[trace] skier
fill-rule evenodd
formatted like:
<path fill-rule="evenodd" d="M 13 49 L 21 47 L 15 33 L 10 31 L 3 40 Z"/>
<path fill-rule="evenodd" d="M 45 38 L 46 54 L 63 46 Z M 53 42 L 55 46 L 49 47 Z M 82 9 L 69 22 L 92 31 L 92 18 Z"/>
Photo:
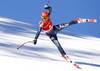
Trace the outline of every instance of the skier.
<path fill-rule="evenodd" d="M 67 55 L 66 54 L 64 50 L 61 46 L 57 38 L 57 33 L 63 29 L 71 25 L 83 22 L 96 22 L 96 20 L 90 19 L 83 19 L 77 18 L 76 20 L 65 23 L 60 24 L 58 25 L 54 25 L 53 27 L 51 20 L 50 21 L 50 16 L 52 9 L 50 6 L 46 5 L 43 7 L 46 7 L 44 8 L 48 10 L 48 12 L 44 11 L 42 12 L 41 17 L 42 19 L 39 23 L 39 27 L 34 39 L 33 42 L 35 45 L 37 42 L 37 40 L 39 36 L 42 29 L 44 29 L 42 30 L 46 33 L 47 37 L 48 35 L 49 37 L 54 44 L 56 45 L 62 56 L 62 57 L 68 61 L 68 60 L 71 61 Z"/>

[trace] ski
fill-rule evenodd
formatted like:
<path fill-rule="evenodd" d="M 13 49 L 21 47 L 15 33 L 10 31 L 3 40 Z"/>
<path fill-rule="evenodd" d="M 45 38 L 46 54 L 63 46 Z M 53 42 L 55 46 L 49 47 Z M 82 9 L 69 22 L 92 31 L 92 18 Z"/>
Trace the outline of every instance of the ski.
<path fill-rule="evenodd" d="M 97 19 L 86 19 L 80 18 L 76 18 L 76 20 L 80 20 L 82 22 L 86 21 L 91 22 L 97 22 Z"/>
<path fill-rule="evenodd" d="M 63 56 L 62 56 L 67 62 L 73 64 L 73 66 L 76 66 L 74 67 L 79 68 L 79 65 L 70 60 L 69 57 L 66 57 L 66 58 Z"/>

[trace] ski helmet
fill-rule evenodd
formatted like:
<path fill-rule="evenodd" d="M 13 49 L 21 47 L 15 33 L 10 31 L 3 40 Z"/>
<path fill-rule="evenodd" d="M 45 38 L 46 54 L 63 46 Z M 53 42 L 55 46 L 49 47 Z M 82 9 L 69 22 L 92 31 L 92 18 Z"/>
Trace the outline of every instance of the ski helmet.
<path fill-rule="evenodd" d="M 43 11 L 41 15 L 41 17 L 48 17 L 49 16 L 47 12 L 45 11 Z"/>

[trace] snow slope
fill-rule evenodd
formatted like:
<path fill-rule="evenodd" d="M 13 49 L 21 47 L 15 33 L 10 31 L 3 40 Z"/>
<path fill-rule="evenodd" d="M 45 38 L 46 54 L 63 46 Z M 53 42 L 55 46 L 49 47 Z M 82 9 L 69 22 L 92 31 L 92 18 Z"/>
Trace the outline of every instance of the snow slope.
<path fill-rule="evenodd" d="M 61 44 L 64 49 L 69 57 L 78 64 L 80 65 L 80 68 L 77 68 L 73 67 L 73 65 L 66 62 L 61 56 L 55 45 L 51 42 L 49 38 L 42 32 L 38 40 L 38 41 L 37 45 L 33 45 L 32 43 L 29 43 L 24 46 L 18 50 L 16 48 L 20 46 L 22 43 L 33 40 L 38 26 L 34 26 L 33 24 L 30 24 L 14 20 L 2 17 L 0 17 L 0 71 L 100 71 L 100 38 L 98 38 L 90 36 L 78 34 L 66 31 L 62 31 L 62 32 L 58 34 L 58 37 Z"/>

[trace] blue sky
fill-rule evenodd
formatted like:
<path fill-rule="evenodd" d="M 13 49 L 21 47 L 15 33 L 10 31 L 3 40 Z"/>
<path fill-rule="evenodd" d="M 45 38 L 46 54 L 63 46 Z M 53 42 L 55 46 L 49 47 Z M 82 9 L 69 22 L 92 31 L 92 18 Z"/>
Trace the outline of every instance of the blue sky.
<path fill-rule="evenodd" d="M 50 3 L 49 4 L 52 8 L 53 9 L 50 17 L 51 17 L 52 22 L 54 25 L 68 22 L 74 20 L 76 20 L 74 19 L 78 17 L 81 18 L 85 18 L 96 19 L 99 21 L 96 23 L 89 23 L 91 22 L 82 23 L 75 25 L 73 25 L 65 29 L 64 30 L 73 32 L 91 36 L 98 37 L 100 38 L 100 30 L 99 25 L 100 27 L 100 20 L 99 22 L 100 16 L 100 7 L 99 9 L 100 5 L 100 0 L 50 0 Z M 47 0 L 0 0 L 0 16 L 5 17 L 16 20 L 32 24 L 38 25 L 38 24 L 41 19 L 41 12 L 43 11 L 47 11 L 44 9 L 44 5 L 47 4 Z"/>

